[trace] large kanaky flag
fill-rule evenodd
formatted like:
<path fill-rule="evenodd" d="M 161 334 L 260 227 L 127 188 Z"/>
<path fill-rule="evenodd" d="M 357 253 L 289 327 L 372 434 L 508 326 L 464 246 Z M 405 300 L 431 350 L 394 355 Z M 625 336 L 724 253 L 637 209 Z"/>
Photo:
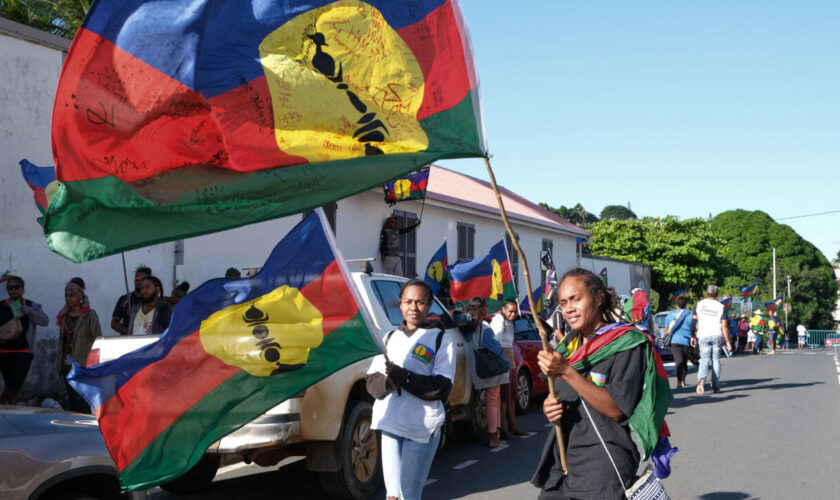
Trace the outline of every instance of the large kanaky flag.
<path fill-rule="evenodd" d="M 488 307 L 488 314 L 500 310 L 503 303 L 509 299 L 516 300 L 517 294 L 512 278 L 512 274 L 505 242 L 501 241 L 492 246 L 488 254 L 480 258 L 455 264 L 449 267 L 451 297 L 456 307 L 464 307 L 472 297 L 480 297 L 486 299 Z"/>
<path fill-rule="evenodd" d="M 480 119 L 477 80 L 464 24 L 455 0 L 286 1 L 242 0 L 99 0 L 92 5 L 67 54 L 54 102 L 52 133 L 53 154 L 60 187 L 46 215 L 44 229 L 49 248 L 78 263 L 138 247 L 227 229 L 304 211 L 370 189 L 443 158 L 476 157 L 487 154 Z"/>
<path fill-rule="evenodd" d="M 21 168 L 21 173 L 28 186 L 32 189 L 35 203 L 42 216 L 46 211 L 50 201 L 54 195 L 58 188 L 59 184 L 56 179 L 55 167 L 42 167 L 34 165 L 26 159 L 22 159 L 19 163 Z"/>
<path fill-rule="evenodd" d="M 448 278 L 448 261 L 446 241 L 445 238 L 442 246 L 437 250 L 430 260 L 423 278 L 431 287 L 435 296 L 437 296 L 441 288 Z"/>
<path fill-rule="evenodd" d="M 371 336 L 345 267 L 337 253 L 320 209 L 306 217 L 274 249 L 260 272 L 249 279 L 212 279 L 184 297 L 174 311 L 171 324 L 158 341 L 112 361 L 86 368 L 75 364 L 68 377 L 70 385 L 88 401 L 99 422 L 100 429 L 124 487 L 131 490 L 147 488 L 179 477 L 200 460 L 208 446 L 281 402 L 344 367 L 380 352 L 378 340 Z"/>

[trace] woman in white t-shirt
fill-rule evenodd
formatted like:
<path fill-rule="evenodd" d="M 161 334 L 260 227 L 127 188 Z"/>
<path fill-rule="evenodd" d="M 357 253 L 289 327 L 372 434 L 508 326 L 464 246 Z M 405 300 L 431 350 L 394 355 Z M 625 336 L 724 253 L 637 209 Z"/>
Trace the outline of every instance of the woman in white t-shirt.
<path fill-rule="evenodd" d="M 508 377 L 508 383 L 502 384 L 500 388 L 502 421 L 501 434 L 504 439 L 512 439 L 516 436 L 521 436 L 529 434 L 516 426 L 515 417 L 515 405 L 518 398 L 518 379 L 516 369 L 516 362 L 514 357 L 513 344 L 515 334 L 514 327 L 514 322 L 518 315 L 518 306 L 515 300 L 508 299 L 503 304 L 500 312 L 491 319 L 490 326 L 502 347 L 503 355 L 511 367 Z"/>
<path fill-rule="evenodd" d="M 404 320 L 398 328 L 385 336 L 387 354 L 375 357 L 366 377 L 367 389 L 376 400 L 373 407 L 372 428 L 382 431 L 382 451 L 383 473 L 388 499 L 416 500 L 420 498 L 440 437 L 441 430 L 446 418 L 443 402 L 448 398 L 455 372 L 454 355 L 451 339 L 441 328 L 427 323 L 426 317 L 433 300 L 432 290 L 424 280 L 411 280 L 403 286 L 400 295 L 400 307 Z"/>

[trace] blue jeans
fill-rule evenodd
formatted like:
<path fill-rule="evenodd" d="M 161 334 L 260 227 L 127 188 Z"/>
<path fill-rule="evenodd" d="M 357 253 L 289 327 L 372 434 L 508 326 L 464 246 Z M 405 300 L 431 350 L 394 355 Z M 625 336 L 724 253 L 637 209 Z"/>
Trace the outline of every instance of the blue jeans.
<path fill-rule="evenodd" d="M 719 380 L 721 371 L 720 358 L 722 337 L 709 337 L 699 338 L 698 342 L 700 350 L 700 364 L 698 368 L 698 379 L 706 379 L 708 374 L 708 363 L 711 356 L 712 361 L 712 375 L 711 384 L 713 388 L 719 387 Z"/>
<path fill-rule="evenodd" d="M 421 496 L 440 438 L 440 428 L 431 437 L 428 443 L 420 443 L 382 431 L 382 455 L 383 473 L 386 490 L 386 496 L 398 497 L 402 500 L 420 500 Z"/>

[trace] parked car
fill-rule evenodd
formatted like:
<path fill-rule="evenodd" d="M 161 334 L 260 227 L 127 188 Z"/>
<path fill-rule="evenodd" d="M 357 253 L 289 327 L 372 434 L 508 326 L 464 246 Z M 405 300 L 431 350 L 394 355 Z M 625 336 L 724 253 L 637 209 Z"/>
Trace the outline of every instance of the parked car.
<path fill-rule="evenodd" d="M 519 414 L 526 411 L 534 397 L 548 394 L 548 380 L 540 376 L 541 372 L 537 364 L 537 354 L 542 348 L 541 340 L 536 326 L 532 317 L 529 313 L 524 313 L 521 317 L 514 322 L 514 339 L 513 346 L 518 385 L 518 398 L 516 404 L 516 409 Z"/>
<path fill-rule="evenodd" d="M 827 347 L 831 347 L 836 345 L 840 345 L 840 334 L 830 334 L 825 337 L 824 345 Z"/>
<path fill-rule="evenodd" d="M 48 408 L 37 408 L 21 406 L 0 406 L 0 498 L 10 500 L 97 499 L 101 500 L 143 498 L 141 493 L 121 493 L 117 470 L 106 448 L 95 417 Z"/>
<path fill-rule="evenodd" d="M 668 311 L 656 313 L 654 316 L 655 332 L 655 341 L 660 350 L 660 356 L 664 359 L 673 359 L 671 347 L 672 346 L 664 344 L 665 330 L 667 328 L 666 319 Z"/>
<path fill-rule="evenodd" d="M 222 456 L 237 458 L 263 466 L 273 465 L 290 456 L 305 456 L 307 469 L 318 473 L 322 487 L 327 495 L 333 498 L 367 498 L 378 488 L 381 481 L 381 464 L 378 434 L 370 429 L 372 414 L 372 399 L 365 387 L 365 375 L 373 358 L 369 358 L 350 365 L 334 373 L 297 396 L 284 401 L 253 421 L 210 445 L 203 459 L 187 473 L 162 487 L 170 492 L 185 493 L 200 491 L 208 486 L 215 475 Z M 467 363 L 465 341 L 448 311 L 436 299 L 429 312 L 429 320 L 439 320 L 452 339 L 455 353 L 456 373 L 449 399 L 451 410 L 447 420 L 446 436 L 451 427 L 462 439 L 475 440 L 484 436 L 486 427 L 486 411 L 482 391 L 475 391 Z M 401 323 L 403 318 L 399 308 L 399 291 L 407 278 L 382 274 L 352 273 L 352 280 L 373 323 L 373 333 L 383 336 Z M 88 358 L 88 365 L 111 360 L 157 340 L 158 336 L 110 337 L 97 339 Z"/>

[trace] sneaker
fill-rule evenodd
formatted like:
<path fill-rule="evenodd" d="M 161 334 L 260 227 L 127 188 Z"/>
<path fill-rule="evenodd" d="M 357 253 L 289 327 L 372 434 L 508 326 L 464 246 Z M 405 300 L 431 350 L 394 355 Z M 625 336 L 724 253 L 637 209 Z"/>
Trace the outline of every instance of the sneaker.
<path fill-rule="evenodd" d="M 721 392 L 720 388 L 718 387 L 713 387 L 713 393 L 715 393 L 716 394 Z"/>

